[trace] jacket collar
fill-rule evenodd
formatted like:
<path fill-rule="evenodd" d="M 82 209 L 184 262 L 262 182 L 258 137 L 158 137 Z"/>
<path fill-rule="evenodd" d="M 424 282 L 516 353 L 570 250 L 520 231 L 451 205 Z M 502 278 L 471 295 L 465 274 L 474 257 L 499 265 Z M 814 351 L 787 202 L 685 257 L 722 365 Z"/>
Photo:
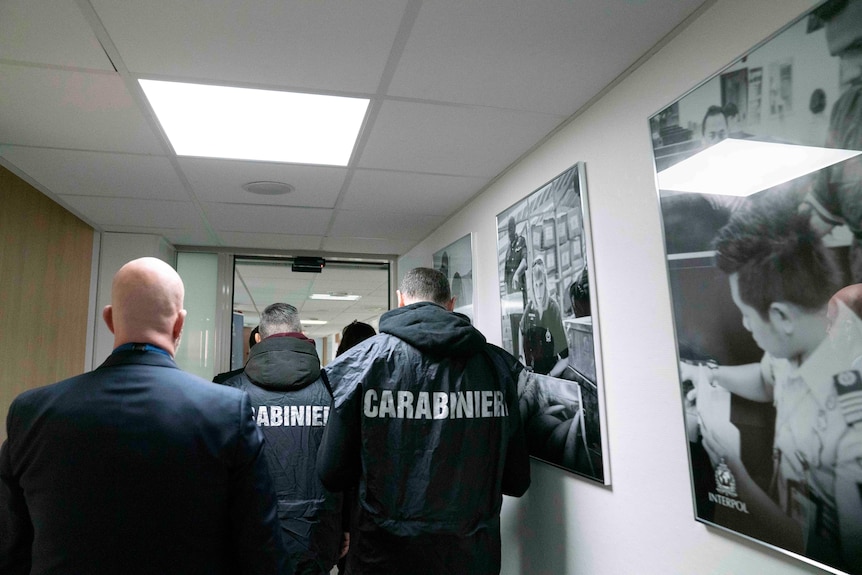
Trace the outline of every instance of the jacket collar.
<path fill-rule="evenodd" d="M 159 352 L 133 349 L 129 350 L 120 349 L 113 352 L 98 368 L 122 365 L 133 365 L 133 364 L 158 366 L 178 368 L 174 359 L 169 355 Z"/>

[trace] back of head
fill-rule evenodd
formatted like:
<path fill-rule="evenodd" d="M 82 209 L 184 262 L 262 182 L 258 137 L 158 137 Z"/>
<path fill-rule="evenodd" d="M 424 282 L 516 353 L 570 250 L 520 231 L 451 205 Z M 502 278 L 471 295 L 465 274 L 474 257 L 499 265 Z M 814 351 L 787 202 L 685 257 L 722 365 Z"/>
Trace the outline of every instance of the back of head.
<path fill-rule="evenodd" d="M 377 334 L 372 326 L 368 324 L 354 320 L 354 321 L 343 329 L 340 343 L 336 353 L 336 357 L 340 355 L 359 343 Z"/>
<path fill-rule="evenodd" d="M 145 343 L 152 343 L 173 351 L 172 347 L 176 345 L 182 323 L 177 324 L 178 317 L 185 318 L 183 307 L 184 289 L 182 280 L 174 269 L 168 264 L 156 258 L 146 257 L 130 261 L 121 268 L 114 277 L 112 287 L 111 304 L 105 311 L 106 320 L 115 336 L 115 345 L 132 342 Z"/>
<path fill-rule="evenodd" d="M 403 278 L 399 290 L 402 295 L 412 302 L 428 301 L 445 307 L 451 300 L 451 291 L 447 277 L 439 271 L 430 268 L 418 267 L 407 272 Z"/>
<path fill-rule="evenodd" d="M 702 121 L 702 134 L 706 135 L 707 130 L 706 129 L 707 121 L 711 118 L 720 116 L 726 123 L 727 117 L 725 111 L 725 109 L 720 106 L 716 105 L 712 105 L 707 108 Z"/>
<path fill-rule="evenodd" d="M 722 110 L 726 118 L 729 120 L 738 116 L 739 110 L 736 104 L 731 101 L 723 106 Z"/>
<path fill-rule="evenodd" d="M 262 339 L 278 333 L 300 333 L 302 329 L 299 313 L 295 307 L 286 303 L 274 303 L 265 308 L 260 317 L 259 331 Z"/>
<path fill-rule="evenodd" d="M 764 318 L 772 302 L 788 302 L 810 311 L 820 310 L 841 286 L 841 273 L 835 255 L 829 250 L 811 227 L 809 215 L 798 212 L 798 203 L 792 198 L 774 197 L 753 204 L 733 215 L 728 223 L 719 232 L 713 243 L 718 267 L 728 274 L 737 274 L 741 300 L 757 310 Z"/>

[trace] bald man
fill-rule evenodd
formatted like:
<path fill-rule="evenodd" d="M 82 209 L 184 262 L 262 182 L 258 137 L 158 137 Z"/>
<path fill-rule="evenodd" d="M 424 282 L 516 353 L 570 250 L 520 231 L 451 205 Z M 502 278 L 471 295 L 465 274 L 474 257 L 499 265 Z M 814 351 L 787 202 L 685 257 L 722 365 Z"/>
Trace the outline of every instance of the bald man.
<path fill-rule="evenodd" d="M 112 574 L 262 574 L 291 573 L 280 536 L 273 489 L 263 454 L 263 437 L 252 419 L 248 395 L 238 390 L 217 385 L 180 370 L 173 360 L 186 315 L 183 305 L 184 288 L 181 279 L 169 265 L 151 257 L 128 262 L 114 277 L 111 302 L 102 315 L 114 338 L 115 351 L 96 370 L 48 386 L 28 391 L 13 400 L 7 419 L 8 438 L 0 450 L 0 572 L 5 575 L 63 573 Z"/>

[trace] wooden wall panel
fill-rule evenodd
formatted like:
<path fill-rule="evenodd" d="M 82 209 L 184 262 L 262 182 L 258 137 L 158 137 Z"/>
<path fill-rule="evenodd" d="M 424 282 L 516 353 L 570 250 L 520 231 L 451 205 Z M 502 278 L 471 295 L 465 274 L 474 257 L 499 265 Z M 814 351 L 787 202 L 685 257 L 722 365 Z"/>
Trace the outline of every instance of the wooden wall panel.
<path fill-rule="evenodd" d="M 5 419 L 11 401 L 22 391 L 57 381 L 82 372 L 85 364 L 88 309 L 93 243 L 93 229 L 46 196 L 4 168 L 0 165 L 0 417 L 2 421 L 0 440 L 6 437 Z"/>

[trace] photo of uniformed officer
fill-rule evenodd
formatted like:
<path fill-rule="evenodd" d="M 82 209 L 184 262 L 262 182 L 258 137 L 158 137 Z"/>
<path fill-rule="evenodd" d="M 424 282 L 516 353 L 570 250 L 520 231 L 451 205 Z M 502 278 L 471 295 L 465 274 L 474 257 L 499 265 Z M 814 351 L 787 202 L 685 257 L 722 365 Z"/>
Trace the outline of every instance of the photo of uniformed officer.
<path fill-rule="evenodd" d="M 453 242 L 432 255 L 432 268 L 437 270 L 444 274 L 450 283 L 452 295 L 455 299 L 455 306 L 454 311 L 465 315 L 475 324 L 473 300 L 473 289 L 472 236 L 468 234 Z"/>
<path fill-rule="evenodd" d="M 533 457 L 604 483 L 605 475 L 599 383 L 592 311 L 590 303 L 586 216 L 582 187 L 583 165 L 578 163 L 497 216 L 498 264 L 504 348 L 518 358 L 525 367 L 525 380 L 521 386 L 521 402 L 530 453 Z"/>
<path fill-rule="evenodd" d="M 736 532 L 838 573 L 862 573 L 862 380 L 862 253 L 859 249 L 862 225 L 862 154 L 862 121 L 862 57 L 862 0 L 827 1 L 671 106 L 678 114 L 658 114 L 651 125 L 661 125 L 654 146 L 679 358 L 680 381 L 697 520 Z M 662 170 L 697 154 L 701 148 L 696 126 L 704 102 L 737 107 L 744 140 L 837 149 L 844 155 L 799 174 L 767 182 L 745 196 L 729 185 L 721 194 L 661 188 Z M 760 80 L 782 92 L 768 97 L 793 105 L 793 113 L 761 103 Z M 722 80 L 733 76 L 739 90 L 724 91 Z M 763 170 L 755 168 L 745 175 L 753 182 Z M 774 170 L 780 161 L 774 159 L 762 167 Z M 798 95 L 809 95 L 807 110 Z M 730 132 L 722 145 L 737 138 Z"/>

